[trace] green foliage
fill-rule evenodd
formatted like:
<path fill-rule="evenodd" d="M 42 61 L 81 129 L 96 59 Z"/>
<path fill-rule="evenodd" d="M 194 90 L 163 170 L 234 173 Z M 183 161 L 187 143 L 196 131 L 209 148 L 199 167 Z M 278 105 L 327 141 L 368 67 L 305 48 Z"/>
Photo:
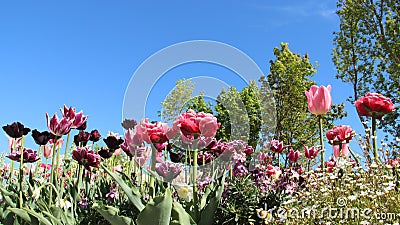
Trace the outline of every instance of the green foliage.
<path fill-rule="evenodd" d="M 292 146 L 297 150 L 302 150 L 304 146 L 313 146 L 317 144 L 319 132 L 317 118 L 308 112 L 307 103 L 307 99 L 304 92 L 310 88 L 315 83 L 310 79 L 317 70 L 309 61 L 308 56 L 304 56 L 291 52 L 287 43 L 281 43 L 280 48 L 274 48 L 274 54 L 276 59 L 270 61 L 270 72 L 267 77 L 260 78 L 263 87 L 268 83 L 272 91 L 276 107 L 276 130 L 274 138 Z M 332 110 L 325 116 L 325 128 L 330 128 L 335 119 L 339 119 L 345 116 L 344 105 L 333 105 Z"/>
<path fill-rule="evenodd" d="M 375 92 L 380 93 L 391 99 L 395 105 L 400 102 L 400 36 L 399 1 L 385 0 L 371 0 L 367 1 L 361 0 L 338 0 L 337 5 L 338 8 L 337 13 L 340 19 L 340 30 L 335 33 L 333 55 L 333 61 L 337 70 L 336 78 L 340 79 L 344 82 L 353 84 L 353 95 L 348 100 L 353 102 L 369 92 Z M 380 124 L 381 128 L 388 132 L 394 137 L 400 137 L 400 112 L 398 110 L 386 116 Z"/>
<path fill-rule="evenodd" d="M 194 84 L 191 79 L 183 79 L 177 81 L 175 86 L 173 90 L 169 94 L 163 102 L 161 102 L 162 107 L 162 111 L 157 113 L 162 117 L 164 122 L 171 123 L 181 114 L 181 112 L 185 111 L 185 105 L 191 100 L 191 96 L 193 92 L 194 88 Z"/>

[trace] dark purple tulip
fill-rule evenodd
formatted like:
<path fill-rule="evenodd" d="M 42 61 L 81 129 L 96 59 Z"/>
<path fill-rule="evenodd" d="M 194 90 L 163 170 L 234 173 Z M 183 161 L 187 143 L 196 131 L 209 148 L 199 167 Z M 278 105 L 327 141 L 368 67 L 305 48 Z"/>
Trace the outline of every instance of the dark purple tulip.
<path fill-rule="evenodd" d="M 51 138 L 53 138 L 50 132 L 46 131 L 40 132 L 36 129 L 35 128 L 32 132 L 32 136 L 36 144 L 41 145 L 46 145 Z"/>
<path fill-rule="evenodd" d="M 124 120 L 121 124 L 123 128 L 127 130 L 130 129 L 135 129 L 133 128 L 137 125 L 137 121 L 133 119 L 124 119 Z"/>
<path fill-rule="evenodd" d="M 101 148 L 98 152 L 98 153 L 102 158 L 107 159 L 111 157 L 113 155 L 114 151 L 112 151 L 106 148 Z"/>
<path fill-rule="evenodd" d="M 80 130 L 86 130 L 87 126 L 87 121 L 85 121 L 82 125 L 75 129 Z"/>
<path fill-rule="evenodd" d="M 30 131 L 30 129 L 29 128 L 25 128 L 24 125 L 19 122 L 14 122 L 10 125 L 6 124 L 8 125 L 2 127 L 3 129 L 7 134 L 9 136 L 13 138 L 19 138 L 23 136 L 23 135 L 27 135 Z"/>
<path fill-rule="evenodd" d="M 101 136 L 97 129 L 91 131 L 89 140 L 93 142 L 96 142 L 100 140 Z"/>
<path fill-rule="evenodd" d="M 80 131 L 77 135 L 74 136 L 74 142 L 76 146 L 80 146 L 81 143 L 81 146 L 86 146 L 88 141 L 89 141 L 90 135 L 90 133 L 84 131 Z"/>
<path fill-rule="evenodd" d="M 169 151 L 170 158 L 172 162 L 177 163 L 181 162 L 181 161 L 183 157 L 183 153 L 181 151 L 175 152 Z"/>
<path fill-rule="evenodd" d="M 78 148 L 72 151 L 72 158 L 77 161 L 80 165 L 82 165 L 88 170 L 90 170 L 90 167 L 94 167 L 98 168 L 100 161 L 101 160 L 99 155 L 95 153 L 94 152 L 93 150 L 89 150 L 89 148 L 85 147 L 78 147 Z"/>
<path fill-rule="evenodd" d="M 121 144 L 124 143 L 124 140 L 120 138 L 118 139 L 114 136 L 108 136 L 107 138 L 103 139 L 107 146 L 110 150 L 114 150 L 118 149 Z"/>
<path fill-rule="evenodd" d="M 35 162 L 40 159 L 39 158 L 37 154 L 37 151 L 31 150 L 33 149 L 24 148 L 23 151 L 23 163 L 30 163 Z M 21 156 L 20 149 L 21 151 L 20 146 L 17 150 L 13 150 L 12 152 L 7 154 L 7 155 L 5 156 L 14 161 L 20 162 Z"/>

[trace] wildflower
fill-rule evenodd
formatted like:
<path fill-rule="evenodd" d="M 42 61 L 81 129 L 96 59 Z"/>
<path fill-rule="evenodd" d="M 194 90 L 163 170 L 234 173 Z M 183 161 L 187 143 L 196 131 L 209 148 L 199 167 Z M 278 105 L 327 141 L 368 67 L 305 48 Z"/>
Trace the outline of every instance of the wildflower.
<path fill-rule="evenodd" d="M 395 107 L 391 100 L 388 98 L 380 94 L 376 93 L 369 93 L 364 96 L 358 99 L 355 103 L 358 113 L 361 116 L 365 116 L 370 117 L 374 116 L 379 119 L 381 119 L 384 115 L 392 112 L 395 111 Z"/>
<path fill-rule="evenodd" d="M 25 127 L 24 126 L 24 125 L 19 122 L 13 122 L 12 124 L 8 125 L 2 127 L 5 132 L 6 132 L 9 137 L 14 138 L 20 138 L 25 135 L 27 135 L 30 131 L 30 129 Z"/>
<path fill-rule="evenodd" d="M 330 94 L 331 88 L 330 84 L 327 87 L 323 86 L 317 87 L 319 86 L 313 85 L 312 85 L 309 91 L 305 91 L 306 97 L 307 95 L 308 105 L 308 109 L 312 114 L 316 115 L 320 115 L 325 114 L 331 109 L 332 103 L 332 98 Z"/>

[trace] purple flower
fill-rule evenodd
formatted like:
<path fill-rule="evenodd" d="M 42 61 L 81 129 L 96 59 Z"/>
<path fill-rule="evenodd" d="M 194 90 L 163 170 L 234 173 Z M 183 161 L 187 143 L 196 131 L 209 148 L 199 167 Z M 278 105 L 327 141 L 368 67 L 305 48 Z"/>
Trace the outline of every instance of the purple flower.
<path fill-rule="evenodd" d="M 281 142 L 277 140 L 272 140 L 270 143 L 270 150 L 274 152 L 275 153 L 282 153 L 282 151 L 288 147 L 290 146 L 283 146 L 283 142 Z"/>
<path fill-rule="evenodd" d="M 87 121 L 85 121 L 82 125 L 76 128 L 78 130 L 82 130 L 80 131 L 86 130 L 87 126 Z"/>
<path fill-rule="evenodd" d="M 64 135 L 69 133 L 71 129 L 72 123 L 71 121 L 64 117 L 60 120 L 58 118 L 56 114 L 50 119 L 48 113 L 46 113 L 47 125 L 49 129 L 52 134 L 58 137 L 60 137 Z"/>
<path fill-rule="evenodd" d="M 97 129 L 91 131 L 89 140 L 93 142 L 96 142 L 100 140 L 101 136 Z"/>
<path fill-rule="evenodd" d="M 121 124 L 123 128 L 127 130 L 132 129 L 134 129 L 137 124 L 137 121 L 133 119 L 124 119 L 124 120 Z"/>
<path fill-rule="evenodd" d="M 177 163 L 181 162 L 181 161 L 183 157 L 183 153 L 181 151 L 173 152 L 174 151 L 169 151 L 169 155 L 172 162 Z"/>
<path fill-rule="evenodd" d="M 32 136 L 36 144 L 41 145 L 46 145 L 51 138 L 51 133 L 47 131 L 40 132 L 36 129 L 35 128 L 32 132 Z"/>
<path fill-rule="evenodd" d="M 101 148 L 98 152 L 98 153 L 102 158 L 107 159 L 111 157 L 113 154 L 115 152 L 106 148 Z"/>
<path fill-rule="evenodd" d="M 111 189 L 109 193 L 106 194 L 106 197 L 108 201 L 112 201 L 112 200 L 120 198 L 119 197 L 119 195 L 116 189 Z"/>
<path fill-rule="evenodd" d="M 30 129 L 29 128 L 25 128 L 24 125 L 19 122 L 14 122 L 10 125 L 7 125 L 2 127 L 3 129 L 7 134 L 9 136 L 13 138 L 20 138 L 24 135 L 27 135 L 30 131 Z"/>
<path fill-rule="evenodd" d="M 23 151 L 23 162 L 26 163 L 30 163 L 35 162 L 40 159 L 39 158 L 37 154 L 37 151 L 31 150 L 33 149 L 24 148 Z M 21 152 L 20 154 L 21 147 L 20 147 L 16 150 L 11 151 L 11 153 L 8 153 L 6 157 L 7 157 L 14 161 L 20 162 L 21 156 Z"/>
<path fill-rule="evenodd" d="M 100 161 L 100 157 L 99 155 L 94 153 L 93 150 L 89 150 L 89 148 L 85 147 L 78 147 L 78 148 L 72 151 L 72 158 L 77 161 L 80 165 L 82 165 L 88 170 L 90 170 L 90 167 L 94 167 L 98 168 Z"/>
<path fill-rule="evenodd" d="M 117 137 L 111 135 L 107 137 L 108 138 L 103 139 L 107 146 L 110 150 L 115 150 L 119 148 L 121 144 L 125 143 L 123 142 L 125 141 L 120 138 L 118 140 Z"/>
<path fill-rule="evenodd" d="M 77 135 L 74 136 L 74 142 L 76 146 L 86 146 L 88 141 L 89 141 L 90 137 L 90 133 L 84 131 L 80 131 Z"/>
<path fill-rule="evenodd" d="M 164 178 L 164 182 L 170 182 L 179 175 L 182 169 L 182 166 L 183 165 L 166 161 L 158 164 L 157 165 L 155 169 L 158 174 L 159 175 Z"/>

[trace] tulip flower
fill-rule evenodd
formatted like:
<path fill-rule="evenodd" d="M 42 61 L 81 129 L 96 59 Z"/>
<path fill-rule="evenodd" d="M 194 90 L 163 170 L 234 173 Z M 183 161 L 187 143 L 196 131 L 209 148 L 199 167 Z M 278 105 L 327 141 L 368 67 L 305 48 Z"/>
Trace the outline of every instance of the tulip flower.
<path fill-rule="evenodd" d="M 174 151 L 169 151 L 169 155 L 172 162 L 177 163 L 181 162 L 184 155 L 183 154 L 181 151 L 173 152 Z"/>
<path fill-rule="evenodd" d="M 291 148 L 288 154 L 288 159 L 292 162 L 297 162 L 300 156 L 300 152 L 299 151 L 295 151 L 292 149 Z"/>
<path fill-rule="evenodd" d="M 88 170 L 90 170 L 90 167 L 93 167 L 98 168 L 98 167 L 100 163 L 100 157 L 99 155 L 94 153 L 94 151 L 86 147 L 78 147 L 78 148 L 72 151 L 72 158 L 77 161 L 80 165 L 82 165 Z"/>
<path fill-rule="evenodd" d="M 142 139 L 142 135 L 139 133 L 138 132 L 134 132 L 134 130 L 130 129 L 128 129 L 125 133 L 124 137 L 124 141 L 129 145 L 134 146 L 140 146 L 142 145 L 144 140 Z"/>
<path fill-rule="evenodd" d="M 372 140 L 373 147 L 374 159 L 376 163 L 380 162 L 378 153 L 377 148 L 377 138 L 376 119 L 381 119 L 384 115 L 395 111 L 395 107 L 390 99 L 380 94 L 376 93 L 369 93 L 364 96 L 358 99 L 355 103 L 359 116 L 372 117 L 372 136 L 373 142 Z"/>
<path fill-rule="evenodd" d="M 41 145 L 46 145 L 51 138 L 51 136 L 50 132 L 46 131 L 40 132 L 36 129 L 35 128 L 32 132 L 32 136 L 36 144 Z"/>
<path fill-rule="evenodd" d="M 91 134 L 89 132 L 81 131 L 76 135 L 74 137 L 74 142 L 76 146 L 86 146 L 88 141 L 89 141 Z"/>
<path fill-rule="evenodd" d="M 42 148 L 43 152 L 43 156 L 47 159 L 52 157 L 53 150 L 53 146 L 49 145 L 43 145 Z"/>
<path fill-rule="evenodd" d="M 78 130 L 82 130 L 80 131 L 86 130 L 87 126 L 87 121 L 85 121 L 82 125 L 76 128 Z"/>
<path fill-rule="evenodd" d="M 132 129 L 134 129 L 137 124 L 137 121 L 133 119 L 124 119 L 124 120 L 121 124 L 123 128 L 127 130 Z"/>
<path fill-rule="evenodd" d="M 37 151 L 31 150 L 33 149 L 23 148 L 23 163 L 30 163 L 35 162 L 40 159 L 39 158 L 37 154 Z M 19 149 L 15 150 L 14 150 L 10 153 L 6 153 L 8 154 L 5 156 L 14 161 L 20 162 L 21 158 L 21 148 L 23 147 L 19 147 Z"/>
<path fill-rule="evenodd" d="M 65 118 L 70 121 L 72 121 L 71 129 L 75 129 L 81 126 L 86 122 L 87 118 L 87 116 L 84 116 L 82 111 L 81 111 L 78 113 L 76 113 L 76 109 L 72 107 L 68 108 L 64 104 L 64 108 L 60 110 L 64 118 Z"/>
<path fill-rule="evenodd" d="M 320 150 L 317 150 L 314 146 L 310 148 L 309 148 L 306 146 L 304 146 L 305 153 L 305 157 L 309 159 L 313 159 L 318 155 L 319 151 Z"/>
<path fill-rule="evenodd" d="M 137 130 L 137 134 L 141 136 L 141 138 L 149 144 L 164 143 L 169 140 L 168 139 L 166 133 L 168 130 L 168 126 L 166 123 L 156 122 L 149 122 L 149 118 L 145 119 L 144 118 L 136 128 Z"/>
<path fill-rule="evenodd" d="M 30 129 L 29 128 L 25 128 L 24 125 L 19 122 L 13 122 L 12 124 L 8 125 L 2 127 L 5 132 L 6 132 L 9 137 L 14 138 L 20 138 L 25 135 L 27 135 L 30 131 Z"/>
<path fill-rule="evenodd" d="M 59 120 L 56 114 L 50 119 L 48 113 L 46 113 L 47 125 L 49 129 L 52 134 L 58 137 L 60 137 L 64 135 L 69 133 L 72 127 L 72 122 L 68 119 L 64 117 Z"/>
<path fill-rule="evenodd" d="M 330 143 L 334 145 L 338 145 L 344 143 L 349 143 L 349 142 L 355 134 L 355 133 L 351 128 L 350 126 L 342 125 L 338 125 L 340 126 L 336 126 L 326 132 L 326 136 Z"/>
<path fill-rule="evenodd" d="M 312 85 L 309 91 L 305 91 L 306 97 L 307 95 L 308 105 L 308 109 L 312 114 L 317 115 L 321 115 L 325 114 L 331 109 L 332 103 L 332 99 L 330 94 L 331 88 L 330 84 L 327 87 L 323 86 L 317 87 L 319 86 L 313 85 Z"/>
<path fill-rule="evenodd" d="M 333 145 L 333 153 L 336 158 L 343 157 L 345 156 L 346 157 L 350 155 L 350 152 L 347 144 L 341 144 L 337 145 Z"/>
<path fill-rule="evenodd" d="M 211 137 L 215 136 L 216 132 L 220 126 L 220 123 L 217 122 L 217 118 L 212 115 L 212 114 L 200 112 L 197 113 L 193 110 L 190 109 L 186 112 L 181 114 L 179 118 L 176 121 L 176 126 L 180 128 L 180 130 L 184 136 L 195 136 L 196 139 L 200 135 L 207 137 Z"/>
<path fill-rule="evenodd" d="M 107 159 L 111 157 L 113 154 L 115 152 L 106 148 L 101 148 L 98 152 L 98 153 L 102 158 Z"/>
<path fill-rule="evenodd" d="M 56 140 L 54 139 L 50 139 L 48 143 L 51 145 L 53 145 L 55 140 L 56 143 L 55 144 L 55 149 L 59 150 L 59 148 L 60 150 L 64 142 L 64 139 L 60 138 L 57 139 Z"/>
<path fill-rule="evenodd" d="M 163 177 L 163 181 L 166 182 L 170 182 L 180 174 L 182 170 L 182 166 L 183 165 L 166 161 L 161 163 L 160 163 L 156 166 L 155 170 L 159 176 Z"/>
<path fill-rule="evenodd" d="M 96 142 L 100 140 L 101 136 L 99 132 L 97 131 L 99 130 L 94 129 L 96 130 L 92 130 L 90 133 L 90 137 L 89 140 L 93 142 Z"/>
<path fill-rule="evenodd" d="M 378 119 L 381 119 L 384 115 L 392 112 L 395 111 L 395 107 L 391 100 L 388 98 L 380 94 L 376 93 L 369 93 L 364 96 L 358 99 L 355 103 L 357 111 L 360 116 L 374 117 Z"/>
<path fill-rule="evenodd" d="M 11 150 L 16 150 L 20 145 L 21 147 L 22 137 L 20 138 L 11 138 L 7 136 L 8 142 L 8 148 Z"/>
<path fill-rule="evenodd" d="M 107 147 L 111 150 L 115 150 L 119 148 L 121 144 L 125 143 L 123 142 L 125 141 L 120 138 L 117 139 L 117 137 L 111 135 L 104 139 L 102 140 L 106 143 Z"/>
<path fill-rule="evenodd" d="M 270 143 L 270 150 L 275 153 L 279 153 L 278 154 L 282 153 L 284 149 L 288 148 L 290 146 L 285 146 L 282 144 L 284 143 L 277 140 L 272 140 Z"/>

